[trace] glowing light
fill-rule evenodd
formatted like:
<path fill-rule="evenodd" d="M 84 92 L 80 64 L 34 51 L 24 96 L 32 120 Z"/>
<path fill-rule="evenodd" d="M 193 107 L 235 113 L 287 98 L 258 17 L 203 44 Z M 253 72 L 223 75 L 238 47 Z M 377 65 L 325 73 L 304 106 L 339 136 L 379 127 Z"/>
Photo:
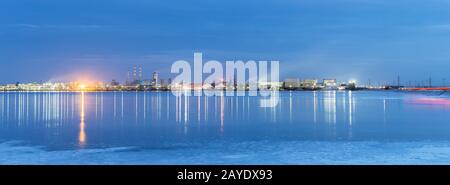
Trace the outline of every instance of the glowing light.
<path fill-rule="evenodd" d="M 83 147 L 86 141 L 85 124 L 85 111 L 84 102 L 85 100 L 84 96 L 84 92 L 81 92 L 80 106 L 80 122 L 79 139 L 78 137 L 79 141 L 80 147 Z"/>
<path fill-rule="evenodd" d="M 85 84 L 81 84 L 77 87 L 81 90 L 85 90 L 86 89 L 86 85 Z"/>
<path fill-rule="evenodd" d="M 349 80 L 349 82 L 347 83 L 352 84 L 356 84 L 358 82 L 355 80 Z"/>
<path fill-rule="evenodd" d="M 412 100 L 411 103 L 415 104 L 430 105 L 435 105 L 450 106 L 450 100 L 442 98 L 416 98 Z"/>

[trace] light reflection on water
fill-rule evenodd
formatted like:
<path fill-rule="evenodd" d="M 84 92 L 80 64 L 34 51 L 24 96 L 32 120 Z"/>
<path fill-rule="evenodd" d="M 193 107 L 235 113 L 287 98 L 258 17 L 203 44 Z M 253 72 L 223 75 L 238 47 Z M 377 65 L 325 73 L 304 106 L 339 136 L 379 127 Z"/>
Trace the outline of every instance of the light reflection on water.
<path fill-rule="evenodd" d="M 231 140 L 235 141 L 258 140 L 402 140 L 429 139 L 450 139 L 449 133 L 450 129 L 448 112 L 450 108 L 447 96 L 430 97 L 416 94 L 395 92 L 307 91 L 309 92 L 281 92 L 278 106 L 271 108 L 258 107 L 261 97 L 191 96 L 174 96 L 169 92 L 0 92 L 0 140 L 22 140 L 33 144 L 46 146 L 53 149 L 65 149 L 122 146 L 157 146 L 161 144 L 174 143 L 206 142 L 216 140 Z M 433 125 L 427 124 L 433 121 Z"/>
<path fill-rule="evenodd" d="M 81 92 L 80 113 L 80 128 L 79 139 L 80 147 L 81 147 L 85 144 L 86 140 L 85 127 L 85 111 L 84 94 L 86 93 L 82 92 Z"/>

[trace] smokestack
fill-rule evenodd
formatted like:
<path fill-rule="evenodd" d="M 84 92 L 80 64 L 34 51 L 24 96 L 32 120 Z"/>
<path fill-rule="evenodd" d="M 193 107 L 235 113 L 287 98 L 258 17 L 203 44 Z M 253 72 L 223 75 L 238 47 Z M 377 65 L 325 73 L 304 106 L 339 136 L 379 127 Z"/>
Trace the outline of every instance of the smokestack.
<path fill-rule="evenodd" d="M 134 65 L 133 70 L 133 80 L 136 81 L 137 79 L 136 74 L 137 76 L 136 65 Z"/>
<path fill-rule="evenodd" d="M 139 66 L 139 81 L 142 81 L 142 68 L 143 67 Z"/>

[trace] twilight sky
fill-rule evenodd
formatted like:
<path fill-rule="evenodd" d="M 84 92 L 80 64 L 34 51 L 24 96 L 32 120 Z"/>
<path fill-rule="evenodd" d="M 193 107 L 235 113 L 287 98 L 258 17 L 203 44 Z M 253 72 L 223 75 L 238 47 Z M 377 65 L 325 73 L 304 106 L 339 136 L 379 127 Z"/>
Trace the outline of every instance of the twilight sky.
<path fill-rule="evenodd" d="M 450 0 L 312 0 L 248 0 L 228 0 L 224 1 L 212 0 L 97 0 L 74 0 L 70 1 L 52 0 L 0 0 L 0 83 L 28 82 L 35 81 L 89 79 L 109 81 L 113 78 L 123 82 L 127 72 L 134 64 L 143 65 L 144 77 L 150 78 L 152 71 L 158 70 L 163 78 L 169 76 L 171 64 L 176 60 L 184 60 L 193 61 L 193 52 L 203 52 L 204 60 L 280 60 L 281 79 L 287 77 L 312 78 L 336 78 L 342 81 L 355 79 L 364 84 L 369 78 L 374 82 L 392 82 L 399 74 L 403 81 L 425 81 L 431 76 L 434 84 L 441 84 L 450 80 Z"/>

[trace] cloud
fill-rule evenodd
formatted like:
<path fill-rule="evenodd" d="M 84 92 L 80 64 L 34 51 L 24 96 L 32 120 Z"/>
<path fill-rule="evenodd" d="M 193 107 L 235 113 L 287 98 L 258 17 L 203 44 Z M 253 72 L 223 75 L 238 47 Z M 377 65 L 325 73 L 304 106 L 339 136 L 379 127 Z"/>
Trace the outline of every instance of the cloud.
<path fill-rule="evenodd" d="M 98 29 L 107 27 L 106 25 L 88 24 L 35 24 L 23 23 L 19 23 L 18 24 L 14 24 L 0 25 L 5 28 L 17 29 L 38 30 L 63 30 L 67 29 L 74 30 L 72 29 L 79 30 L 87 30 Z"/>
<path fill-rule="evenodd" d="M 426 26 L 426 29 L 433 31 L 450 31 L 450 24 L 434 24 L 436 25 L 432 25 Z"/>

